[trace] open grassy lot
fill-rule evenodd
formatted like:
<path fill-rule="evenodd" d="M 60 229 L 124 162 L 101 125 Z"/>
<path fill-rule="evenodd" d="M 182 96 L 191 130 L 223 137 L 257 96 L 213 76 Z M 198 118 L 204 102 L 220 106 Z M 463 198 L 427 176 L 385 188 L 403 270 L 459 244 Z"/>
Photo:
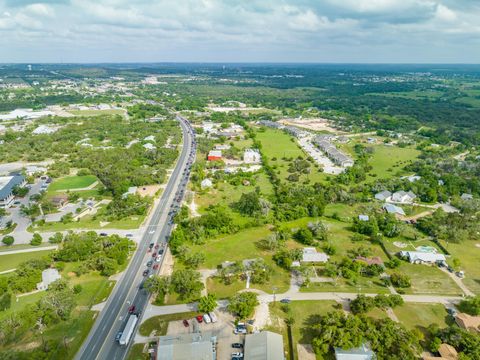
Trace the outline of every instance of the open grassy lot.
<path fill-rule="evenodd" d="M 141 360 L 150 359 L 149 355 L 143 353 L 144 344 L 142 343 L 138 343 L 140 344 L 135 344 L 131 347 L 127 356 L 127 360 Z"/>
<path fill-rule="evenodd" d="M 264 259 L 267 264 L 272 267 L 273 271 L 270 281 L 266 284 L 251 284 L 251 288 L 256 288 L 271 293 L 273 287 L 278 288 L 277 292 L 283 292 L 288 289 L 290 276 L 288 272 L 282 269 L 275 264 L 271 257 L 273 253 L 268 251 L 262 250 L 257 247 L 256 243 L 267 236 L 271 232 L 267 226 L 248 228 L 233 235 L 224 236 L 207 241 L 207 243 L 203 245 L 192 246 L 192 251 L 201 251 L 205 253 L 206 257 L 206 261 L 202 264 L 202 268 L 214 269 L 224 261 L 238 261 L 260 257 Z M 219 293 L 230 294 L 229 290 L 225 289 L 223 284 L 219 285 L 223 285 L 217 289 Z M 216 287 L 217 283 L 213 281 L 211 291 L 217 293 Z M 231 285 L 234 292 L 236 287 L 241 286 L 235 283 Z"/>
<path fill-rule="evenodd" d="M 140 325 L 139 330 L 140 335 L 145 336 L 150 336 L 154 330 L 156 336 L 161 336 L 166 335 L 169 321 L 176 321 L 186 319 L 190 319 L 194 317 L 200 313 L 194 312 L 187 312 L 185 313 L 180 313 L 164 315 L 153 317 L 148 319 Z"/>
<path fill-rule="evenodd" d="M 397 97 L 416 100 L 421 100 L 425 99 L 432 100 L 441 97 L 443 94 L 443 92 L 434 90 L 427 90 L 423 91 L 416 90 L 412 91 L 397 92 L 379 93 L 370 93 L 364 95 L 370 95 L 386 97 Z"/>
<path fill-rule="evenodd" d="M 291 174 L 287 171 L 290 163 L 285 158 L 290 158 L 294 159 L 300 156 L 304 158 L 308 157 L 299 146 L 293 137 L 280 130 L 275 129 L 265 128 L 265 131 L 257 131 L 257 138 L 262 144 L 262 151 L 268 159 L 271 166 L 273 166 L 278 173 L 281 179 L 285 180 Z M 302 174 L 300 178 L 300 182 L 308 179 L 313 183 L 322 181 L 326 179 L 326 175 L 321 172 L 312 164 L 310 174 Z"/>
<path fill-rule="evenodd" d="M 33 246 L 29 244 L 22 244 L 7 246 L 3 246 L 5 245 L 0 246 L 0 253 L 4 252 L 8 252 L 16 250 L 31 249 L 40 249 L 44 247 L 52 246 L 52 244 L 46 243 L 42 243 L 41 245 L 37 246 Z"/>
<path fill-rule="evenodd" d="M 308 288 L 302 287 L 300 292 L 337 292 L 360 293 L 390 294 L 389 289 L 385 287 L 381 281 L 377 278 L 358 277 L 357 284 L 349 283 L 347 279 L 342 278 L 338 278 L 335 282 L 311 282 Z"/>
<path fill-rule="evenodd" d="M 433 247 L 437 249 L 438 253 L 442 253 L 442 252 L 435 243 L 425 238 L 421 238 L 424 235 L 418 234 L 418 240 L 414 240 L 408 233 L 403 236 L 392 238 L 384 238 L 384 244 L 386 248 L 392 255 L 397 253 L 401 251 L 416 251 L 416 248 L 420 246 L 429 246 Z M 393 243 L 402 243 L 406 245 L 406 247 L 400 248 Z M 408 229 L 416 233 L 418 232 L 410 226 Z"/>
<path fill-rule="evenodd" d="M 292 333 L 294 349 L 293 358 L 299 360 L 297 354 L 297 344 L 311 344 L 313 337 L 313 335 L 309 328 L 314 320 L 316 315 L 323 315 L 335 310 L 338 305 L 335 301 L 292 301 L 289 305 L 290 310 L 295 322 L 292 327 Z M 281 304 L 277 302 L 269 304 L 272 322 L 268 329 L 272 331 L 283 334 L 285 351 L 289 352 L 288 345 L 288 339 L 287 328 L 284 321 L 286 315 Z"/>
<path fill-rule="evenodd" d="M 401 306 L 395 308 L 394 311 L 401 323 L 402 323 L 409 329 L 417 329 L 424 332 L 427 327 L 432 324 L 436 324 L 440 327 L 446 327 L 447 325 L 448 314 L 444 306 L 440 304 L 405 303 Z"/>
<path fill-rule="evenodd" d="M 454 257 L 460 260 L 460 269 L 465 271 L 465 277 L 463 280 L 464 284 L 473 292 L 480 295 L 480 267 L 479 263 L 480 255 L 480 245 L 477 246 L 478 243 L 472 240 L 468 240 L 458 244 L 441 241 L 442 245 L 450 252 L 451 256 L 446 260 L 451 266 Z"/>
<path fill-rule="evenodd" d="M 47 250 L 43 251 L 38 251 L 34 252 L 20 253 L 5 255 L 0 255 L 0 272 L 16 268 L 19 264 L 32 259 L 37 259 L 46 256 L 52 252 L 52 250 Z"/>
<path fill-rule="evenodd" d="M 87 175 L 83 176 L 70 176 L 57 179 L 52 182 L 48 188 L 49 193 L 50 192 L 63 191 L 73 189 L 85 188 L 93 184 L 98 179 L 93 175 Z"/>
<path fill-rule="evenodd" d="M 393 271 L 408 275 L 411 279 L 412 286 L 404 291 L 409 294 L 430 294 L 453 295 L 461 296 L 462 292 L 452 279 L 446 274 L 436 267 L 424 265 L 410 264 L 405 262 L 399 267 Z"/>

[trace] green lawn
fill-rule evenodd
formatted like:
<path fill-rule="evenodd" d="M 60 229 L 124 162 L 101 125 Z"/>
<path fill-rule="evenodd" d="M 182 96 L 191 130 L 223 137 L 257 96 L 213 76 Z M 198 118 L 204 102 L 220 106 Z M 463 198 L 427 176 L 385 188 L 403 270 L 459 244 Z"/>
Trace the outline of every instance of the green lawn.
<path fill-rule="evenodd" d="M 45 243 L 40 244 L 42 245 L 37 246 L 33 246 L 29 244 L 22 244 L 7 246 L 1 245 L 0 248 L 0 253 L 4 252 L 8 252 L 16 250 L 31 249 L 40 249 L 43 247 L 53 246 L 51 245 L 53 244 Z"/>
<path fill-rule="evenodd" d="M 403 262 L 401 266 L 394 270 L 390 270 L 387 272 L 397 272 L 408 275 L 411 279 L 412 287 L 404 290 L 408 294 L 430 294 L 453 295 L 462 296 L 462 291 L 449 276 L 436 267 L 417 264 L 411 264 Z"/>
<path fill-rule="evenodd" d="M 48 255 L 48 254 L 52 253 L 52 250 L 46 250 L 42 251 L 39 251 L 23 253 L 19 253 L 7 255 L 0 255 L 0 272 L 16 268 L 20 263 L 31 260 L 32 259 L 36 259 L 41 258 Z"/>
<path fill-rule="evenodd" d="M 74 115 L 81 116 L 89 116 L 110 115 L 124 115 L 125 111 L 121 109 L 110 109 L 106 110 L 69 110 L 68 112 Z"/>
<path fill-rule="evenodd" d="M 145 345 L 146 344 L 140 343 L 139 344 L 135 344 L 131 347 L 129 352 L 127 356 L 127 360 L 143 360 L 150 359 L 149 355 L 143 353 L 143 349 Z"/>
<path fill-rule="evenodd" d="M 441 241 L 442 245 L 453 255 L 446 260 L 451 266 L 454 257 L 460 259 L 460 267 L 458 268 L 465 272 L 465 277 L 463 280 L 464 284 L 473 292 L 480 295 L 480 268 L 479 264 L 480 254 L 480 243 L 472 240 L 468 240 L 459 244 L 451 243 L 446 243 L 445 241 Z"/>
<path fill-rule="evenodd" d="M 297 143 L 293 137 L 280 130 L 275 129 L 265 128 L 265 131 L 257 131 L 257 138 L 262 144 L 262 151 L 268 159 L 270 164 L 278 173 L 281 179 L 285 180 L 291 174 L 287 171 L 289 166 L 289 161 L 284 160 L 283 158 L 292 158 L 294 159 L 298 157 L 306 158 L 307 156 Z M 300 182 L 309 179 L 312 183 L 324 181 L 326 179 L 326 175 L 318 171 L 312 163 L 310 174 L 302 174 L 300 178 Z M 276 160 L 271 159 L 276 158 Z"/>
<path fill-rule="evenodd" d="M 70 176 L 57 179 L 52 182 L 48 188 L 48 192 L 54 192 L 87 187 L 94 183 L 98 179 L 93 175 L 86 175 L 84 176 Z"/>
<path fill-rule="evenodd" d="M 313 337 L 311 330 L 310 332 L 311 327 L 315 322 L 315 317 L 318 315 L 324 315 L 331 311 L 335 311 L 338 305 L 335 301 L 292 301 L 289 306 L 292 315 L 295 321 L 292 327 L 292 334 L 294 346 L 294 359 L 298 359 L 296 346 L 299 344 L 311 344 Z M 269 303 L 272 323 L 267 329 L 282 334 L 284 339 L 284 347 L 286 352 L 288 352 L 288 340 L 287 329 L 284 322 L 285 314 L 282 304 L 278 303 Z"/>
<path fill-rule="evenodd" d="M 409 329 L 417 329 L 423 332 L 432 324 L 436 324 L 442 328 L 447 326 L 447 322 L 448 314 L 444 306 L 440 304 L 405 303 L 401 306 L 395 308 L 394 311 L 401 323 L 402 323 Z"/>
<path fill-rule="evenodd" d="M 186 319 L 191 319 L 195 317 L 199 313 L 195 312 L 187 312 L 185 313 L 178 313 L 174 314 L 164 315 L 153 317 L 148 319 L 140 325 L 139 330 L 140 335 L 145 336 L 149 336 L 154 330 L 156 336 L 161 336 L 166 335 L 169 321 L 176 321 Z"/>

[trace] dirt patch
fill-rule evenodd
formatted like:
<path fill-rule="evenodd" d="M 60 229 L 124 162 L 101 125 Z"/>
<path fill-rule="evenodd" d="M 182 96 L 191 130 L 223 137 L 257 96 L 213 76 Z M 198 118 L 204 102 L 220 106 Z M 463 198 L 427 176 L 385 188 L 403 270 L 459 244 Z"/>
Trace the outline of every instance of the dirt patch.
<path fill-rule="evenodd" d="M 171 253 L 169 248 L 167 248 L 164 259 L 159 275 L 162 276 L 169 276 L 173 273 L 174 263 L 173 257 Z"/>
<path fill-rule="evenodd" d="M 480 243 L 475 244 L 476 247 L 479 248 L 480 248 Z"/>
<path fill-rule="evenodd" d="M 137 194 L 143 197 L 149 196 L 154 197 L 156 193 L 160 190 L 160 185 L 148 185 L 144 186 L 141 186 L 137 188 Z"/>
<path fill-rule="evenodd" d="M 72 272 L 68 272 L 67 275 L 69 277 L 76 277 L 76 273 Z"/>
<path fill-rule="evenodd" d="M 396 247 L 401 248 L 405 248 L 409 245 L 408 244 L 401 242 L 395 242 L 393 243 Z"/>
<path fill-rule="evenodd" d="M 307 344 L 297 344 L 297 349 L 298 359 L 307 360 L 315 360 L 316 356 L 311 345 Z"/>
<path fill-rule="evenodd" d="M 327 119 L 321 118 L 296 119 L 286 118 L 288 119 L 283 119 L 278 122 L 287 125 L 291 125 L 315 131 L 327 131 L 333 133 L 339 133 L 339 131 L 331 126 L 331 121 Z"/>

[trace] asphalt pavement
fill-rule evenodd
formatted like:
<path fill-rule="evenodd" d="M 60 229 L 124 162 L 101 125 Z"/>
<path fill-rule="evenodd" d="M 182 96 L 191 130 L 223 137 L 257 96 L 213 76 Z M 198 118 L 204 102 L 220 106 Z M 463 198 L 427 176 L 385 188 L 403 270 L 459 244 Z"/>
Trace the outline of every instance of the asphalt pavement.
<path fill-rule="evenodd" d="M 147 291 L 139 288 L 145 278 L 141 275 L 146 268 L 147 261 L 152 258 L 148 250 L 150 243 L 158 243 L 161 248 L 168 246 L 168 239 L 173 227 L 171 216 L 172 206 L 179 206 L 185 190 L 189 175 L 189 170 L 195 156 L 194 137 L 192 129 L 184 118 L 177 116 L 183 130 L 183 147 L 175 168 L 160 199 L 151 217 L 145 232 L 129 265 L 121 278 L 117 283 L 105 306 L 99 315 L 87 338 L 76 355 L 75 359 L 80 360 L 106 359 L 111 360 L 124 359 L 128 353 L 129 348 L 133 342 L 134 335 L 127 346 L 120 346 L 115 340 L 116 334 L 124 329 L 128 316 L 128 309 L 131 305 L 135 305 L 135 312 L 139 312 L 139 318 L 148 304 L 150 295 Z"/>

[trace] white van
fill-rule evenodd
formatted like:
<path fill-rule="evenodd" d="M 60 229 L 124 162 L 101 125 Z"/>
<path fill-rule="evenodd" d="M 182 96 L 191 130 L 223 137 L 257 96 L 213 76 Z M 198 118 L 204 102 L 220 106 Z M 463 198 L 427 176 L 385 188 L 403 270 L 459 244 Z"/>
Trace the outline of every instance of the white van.
<path fill-rule="evenodd" d="M 213 323 L 217 322 L 217 318 L 214 312 L 212 312 L 208 313 L 208 314 L 211 319 L 212 323 Z"/>
<path fill-rule="evenodd" d="M 203 316 L 204 322 L 208 324 L 212 322 L 212 321 L 208 314 L 204 314 Z"/>

